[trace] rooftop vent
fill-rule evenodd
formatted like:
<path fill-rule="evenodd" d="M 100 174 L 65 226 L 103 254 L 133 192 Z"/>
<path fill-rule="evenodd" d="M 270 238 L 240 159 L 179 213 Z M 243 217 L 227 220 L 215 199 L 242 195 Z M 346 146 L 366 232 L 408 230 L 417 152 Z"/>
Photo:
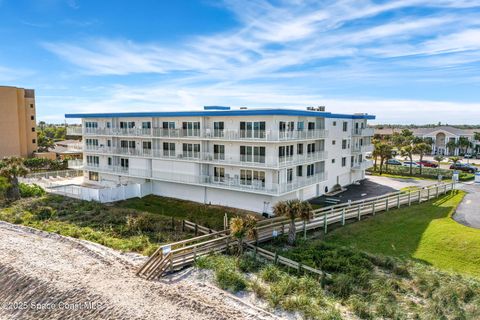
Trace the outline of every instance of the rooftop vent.
<path fill-rule="evenodd" d="M 240 110 L 247 110 L 247 107 L 240 107 Z"/>
<path fill-rule="evenodd" d="M 204 110 L 230 110 L 230 107 L 228 106 L 204 106 Z"/>
<path fill-rule="evenodd" d="M 326 107 L 324 106 L 319 106 L 315 107 L 307 107 L 307 110 L 310 111 L 314 111 L 325 112 Z"/>

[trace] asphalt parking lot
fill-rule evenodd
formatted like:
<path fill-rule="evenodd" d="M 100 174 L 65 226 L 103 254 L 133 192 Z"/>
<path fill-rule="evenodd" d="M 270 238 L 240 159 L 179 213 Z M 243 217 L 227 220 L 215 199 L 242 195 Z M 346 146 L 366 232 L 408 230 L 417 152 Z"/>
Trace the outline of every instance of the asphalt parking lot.
<path fill-rule="evenodd" d="M 359 183 L 361 184 L 348 186 L 347 190 L 335 196 L 327 198 L 336 198 L 340 200 L 340 203 L 344 203 L 349 201 L 354 201 L 378 196 L 397 191 L 403 188 L 412 186 L 423 187 L 431 185 L 437 182 L 432 180 L 402 179 L 388 177 L 372 176 L 366 176 L 368 177 Z M 309 201 L 312 203 L 317 204 L 323 204 L 326 197 L 322 196 Z"/>
<path fill-rule="evenodd" d="M 471 183 L 472 184 L 460 184 L 459 188 L 467 192 L 467 194 L 464 198 L 462 202 L 458 207 L 453 217 L 456 221 L 466 226 L 472 227 L 480 229 L 480 185 L 476 185 Z"/>

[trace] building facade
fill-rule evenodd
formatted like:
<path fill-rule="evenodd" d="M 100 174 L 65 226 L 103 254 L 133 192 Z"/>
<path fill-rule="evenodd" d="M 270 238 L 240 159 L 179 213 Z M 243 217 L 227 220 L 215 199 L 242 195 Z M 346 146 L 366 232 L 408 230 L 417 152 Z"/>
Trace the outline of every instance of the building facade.
<path fill-rule="evenodd" d="M 371 139 L 374 130 L 367 127 L 367 121 L 375 116 L 363 114 L 345 115 L 309 110 L 269 109 L 246 109 L 232 110 L 227 107 L 205 107 L 205 111 L 95 114 L 67 114 L 65 118 L 82 118 L 82 127 L 69 129 L 68 135 L 82 134 L 84 146 L 83 168 L 88 182 L 112 186 L 131 183 L 151 184 L 151 193 L 158 195 L 270 213 L 276 201 L 295 198 L 308 199 L 330 192 L 336 185 L 345 186 L 364 178 L 365 171 L 372 163 L 365 159 L 365 153 L 373 150 Z"/>
<path fill-rule="evenodd" d="M 9 156 L 30 157 L 37 148 L 36 117 L 35 95 L 34 90 L 4 86 L 0 86 L 0 159 Z"/>
<path fill-rule="evenodd" d="M 432 150 L 432 155 L 454 156 L 458 156 L 470 153 L 478 153 L 480 150 L 480 142 L 476 138 L 476 133 L 480 133 L 480 129 L 464 129 L 448 126 L 440 126 L 436 127 L 415 128 L 410 129 L 415 136 L 431 142 Z M 385 138 L 392 135 L 396 132 L 400 133 L 402 129 L 398 128 L 383 128 L 379 129 L 375 129 L 375 134 L 382 138 Z"/>

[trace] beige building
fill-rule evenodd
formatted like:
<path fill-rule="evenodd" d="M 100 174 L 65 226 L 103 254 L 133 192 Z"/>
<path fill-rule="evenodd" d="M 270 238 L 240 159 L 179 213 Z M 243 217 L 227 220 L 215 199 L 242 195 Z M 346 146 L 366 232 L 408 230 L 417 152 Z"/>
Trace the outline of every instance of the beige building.
<path fill-rule="evenodd" d="M 36 117 L 35 97 L 34 90 L 4 86 L 0 86 L 0 158 L 8 156 L 13 156 L 30 157 L 37 148 Z"/>

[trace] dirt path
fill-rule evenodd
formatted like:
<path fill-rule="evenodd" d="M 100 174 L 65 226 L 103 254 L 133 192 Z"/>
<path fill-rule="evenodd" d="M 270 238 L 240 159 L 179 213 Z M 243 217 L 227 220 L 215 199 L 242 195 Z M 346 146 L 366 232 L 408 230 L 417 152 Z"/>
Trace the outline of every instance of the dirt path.
<path fill-rule="evenodd" d="M 145 258 L 132 255 L 125 255 L 102 246 L 3 222 L 0 222 L 0 319 L 180 319 L 275 319 L 274 316 L 245 303 L 225 292 L 188 274 L 154 282 L 144 280 L 135 276 L 135 270 Z"/>

